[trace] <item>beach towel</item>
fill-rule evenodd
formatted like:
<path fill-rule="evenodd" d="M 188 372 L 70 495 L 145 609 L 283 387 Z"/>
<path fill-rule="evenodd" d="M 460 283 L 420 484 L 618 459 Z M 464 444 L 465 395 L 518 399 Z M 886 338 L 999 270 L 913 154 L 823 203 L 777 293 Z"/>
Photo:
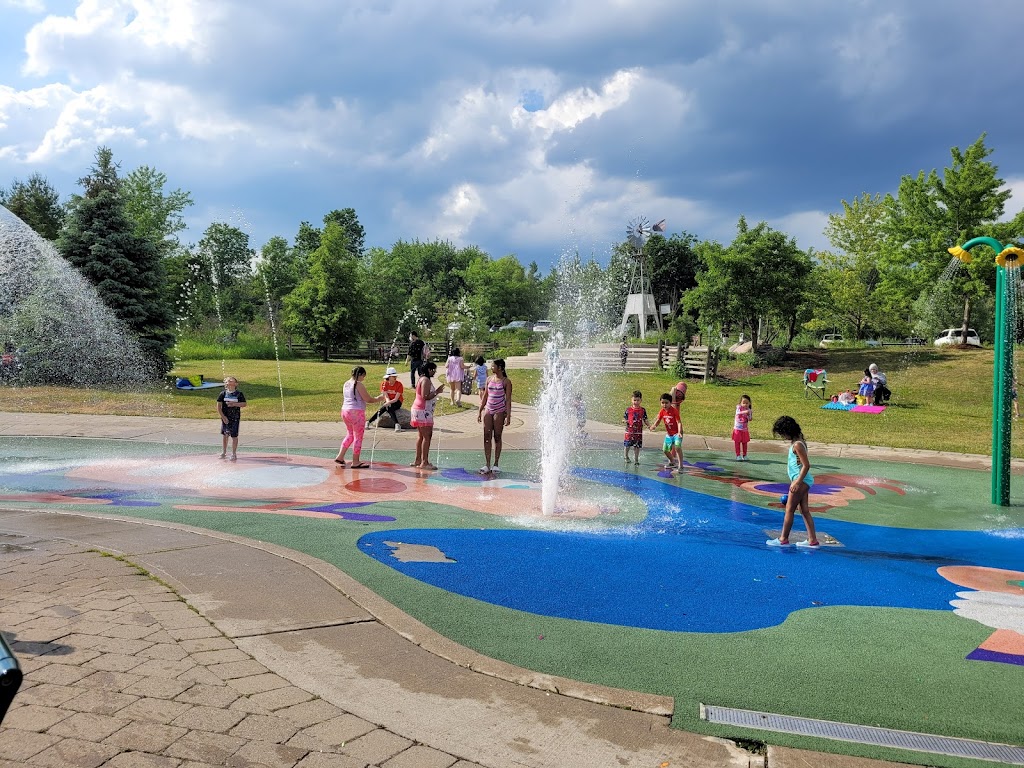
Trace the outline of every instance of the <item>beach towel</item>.
<path fill-rule="evenodd" d="M 837 402 L 828 402 L 821 406 L 822 409 L 832 410 L 847 411 L 853 410 L 856 406 L 852 404 L 845 404 Z"/>
<path fill-rule="evenodd" d="M 863 413 L 878 414 L 883 412 L 886 408 L 886 406 L 863 405 L 859 405 L 852 408 L 852 411 L 858 413 Z"/>

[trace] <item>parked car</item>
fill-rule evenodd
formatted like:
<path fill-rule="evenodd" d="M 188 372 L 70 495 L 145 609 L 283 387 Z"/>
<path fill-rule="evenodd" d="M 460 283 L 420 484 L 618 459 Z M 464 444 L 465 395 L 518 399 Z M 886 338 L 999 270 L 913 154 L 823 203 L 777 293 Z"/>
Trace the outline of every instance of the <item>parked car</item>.
<path fill-rule="evenodd" d="M 938 334 L 934 342 L 935 346 L 957 345 L 964 343 L 972 346 L 981 347 L 981 341 L 975 329 L 968 329 L 966 339 L 962 338 L 962 328 L 957 327 L 944 330 Z"/>
<path fill-rule="evenodd" d="M 498 331 L 530 330 L 531 327 L 529 322 L 521 320 L 515 320 L 499 328 Z"/>
<path fill-rule="evenodd" d="M 549 332 L 552 328 L 552 321 L 548 320 L 540 320 L 535 323 L 532 330 L 536 333 L 545 333 Z"/>
<path fill-rule="evenodd" d="M 844 337 L 840 334 L 825 334 L 820 341 L 818 346 L 821 348 L 827 348 L 831 345 L 842 345 L 844 342 Z"/>
<path fill-rule="evenodd" d="M 864 342 L 867 347 L 876 348 L 884 346 L 881 341 L 873 339 L 868 339 Z"/>

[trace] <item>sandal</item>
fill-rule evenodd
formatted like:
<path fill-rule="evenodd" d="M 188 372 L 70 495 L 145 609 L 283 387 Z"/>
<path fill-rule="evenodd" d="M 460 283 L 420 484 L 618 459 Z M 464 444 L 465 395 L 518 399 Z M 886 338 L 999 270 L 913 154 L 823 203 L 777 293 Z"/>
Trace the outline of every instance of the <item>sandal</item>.
<path fill-rule="evenodd" d="M 346 467 L 346 463 L 344 460 L 335 458 L 334 462 L 342 467 Z"/>
<path fill-rule="evenodd" d="M 352 464 L 351 467 L 353 469 L 363 469 L 370 468 L 370 465 L 366 463 L 361 462 L 356 464 Z"/>
<path fill-rule="evenodd" d="M 427 463 L 420 464 L 420 469 L 431 471 L 437 470 L 437 467 L 431 464 Z"/>
<path fill-rule="evenodd" d="M 409 465 L 412 468 L 419 468 L 421 465 L 418 463 L 413 463 Z"/>

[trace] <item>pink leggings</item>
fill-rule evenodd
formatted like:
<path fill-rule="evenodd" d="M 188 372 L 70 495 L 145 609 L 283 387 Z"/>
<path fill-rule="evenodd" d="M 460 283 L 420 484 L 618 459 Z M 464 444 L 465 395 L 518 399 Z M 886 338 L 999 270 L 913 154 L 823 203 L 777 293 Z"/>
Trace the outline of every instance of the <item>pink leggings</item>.
<path fill-rule="evenodd" d="M 342 451 L 346 451 L 351 445 L 353 448 L 353 454 L 356 456 L 360 455 L 365 428 L 365 410 L 342 410 L 342 417 L 347 429 L 347 433 L 341 445 Z"/>

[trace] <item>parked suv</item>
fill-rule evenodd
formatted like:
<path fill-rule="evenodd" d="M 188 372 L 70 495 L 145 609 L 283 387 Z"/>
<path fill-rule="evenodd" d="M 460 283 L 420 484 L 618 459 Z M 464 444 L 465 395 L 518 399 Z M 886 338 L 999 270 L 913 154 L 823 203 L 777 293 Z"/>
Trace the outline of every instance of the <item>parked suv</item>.
<path fill-rule="evenodd" d="M 826 348 L 832 345 L 842 345 L 844 342 L 844 337 L 840 334 L 825 334 L 819 343 L 819 347 Z"/>
<path fill-rule="evenodd" d="M 552 321 L 548 320 L 538 320 L 534 325 L 532 330 L 536 333 L 545 333 L 549 332 L 552 328 Z"/>
<path fill-rule="evenodd" d="M 976 330 L 972 329 L 968 329 L 966 338 L 961 339 L 962 328 L 958 327 L 943 330 L 939 333 L 934 342 L 934 346 L 957 345 L 961 344 L 963 339 L 966 344 L 978 347 L 982 346 Z"/>

